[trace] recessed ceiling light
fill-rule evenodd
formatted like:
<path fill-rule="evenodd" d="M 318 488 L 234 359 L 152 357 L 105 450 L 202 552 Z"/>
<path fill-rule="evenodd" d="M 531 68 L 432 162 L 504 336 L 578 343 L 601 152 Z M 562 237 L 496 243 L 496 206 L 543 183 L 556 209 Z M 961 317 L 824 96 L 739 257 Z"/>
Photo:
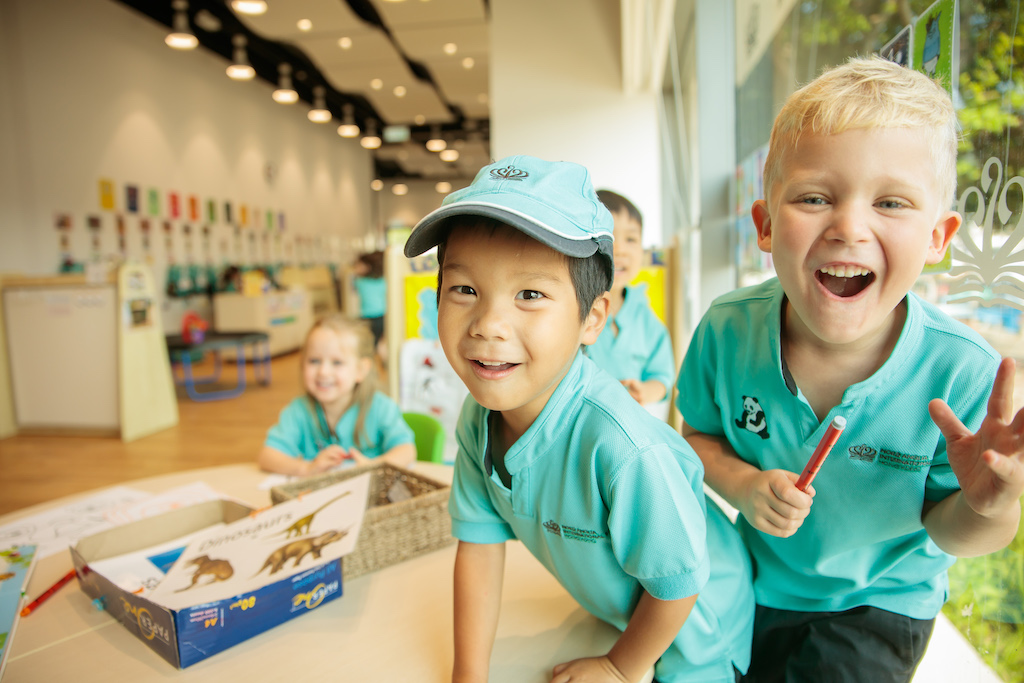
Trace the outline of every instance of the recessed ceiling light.
<path fill-rule="evenodd" d="M 393 88 L 393 93 L 396 97 L 401 98 L 405 96 L 407 92 L 406 88 L 400 85 Z"/>
<path fill-rule="evenodd" d="M 313 26 L 312 21 L 308 19 L 300 19 L 297 23 L 297 27 L 300 31 L 307 32 L 311 30 Z"/>
<path fill-rule="evenodd" d="M 452 186 L 450 182 L 444 181 L 440 181 L 435 184 L 435 189 L 437 193 L 444 194 L 449 194 L 452 190 Z"/>
<path fill-rule="evenodd" d="M 231 5 L 232 9 L 241 14 L 254 15 L 263 15 L 267 10 L 267 3 L 263 0 L 231 0 Z"/>
<path fill-rule="evenodd" d="M 421 114 L 417 114 L 414 118 L 414 123 L 417 125 L 421 125 L 425 124 L 426 120 L 425 116 Z"/>
<path fill-rule="evenodd" d="M 392 186 L 392 193 L 397 196 L 403 196 L 407 194 L 409 190 L 408 186 L 403 183 L 397 183 Z"/>
<path fill-rule="evenodd" d="M 375 78 L 370 81 L 370 87 L 375 90 L 381 90 L 383 87 L 383 80 L 379 78 Z"/>
<path fill-rule="evenodd" d="M 459 158 L 460 154 L 458 150 L 451 148 L 443 150 L 439 153 L 439 157 L 442 161 L 449 162 L 454 162 Z"/>
<path fill-rule="evenodd" d="M 373 179 L 370 184 L 371 189 L 375 191 L 379 191 L 383 189 L 384 185 L 383 181 L 379 179 Z"/>
<path fill-rule="evenodd" d="M 338 40 L 338 44 L 340 48 L 346 50 L 351 48 L 353 43 L 352 39 L 348 36 L 344 36 Z"/>
<path fill-rule="evenodd" d="M 443 47 L 444 54 L 453 55 L 457 52 L 457 45 L 454 43 L 446 43 Z"/>
<path fill-rule="evenodd" d="M 473 68 L 475 64 L 475 60 L 471 57 L 467 57 L 462 60 L 462 66 L 468 70 Z"/>

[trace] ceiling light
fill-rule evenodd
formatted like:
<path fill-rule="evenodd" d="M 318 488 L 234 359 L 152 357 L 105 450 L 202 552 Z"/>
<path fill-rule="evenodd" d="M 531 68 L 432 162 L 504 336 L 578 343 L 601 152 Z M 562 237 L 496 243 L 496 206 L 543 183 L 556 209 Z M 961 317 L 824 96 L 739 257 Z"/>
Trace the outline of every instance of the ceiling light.
<path fill-rule="evenodd" d="M 267 3 L 263 0 L 231 0 L 230 4 L 233 10 L 239 13 L 249 15 L 263 15 L 267 10 Z"/>
<path fill-rule="evenodd" d="M 450 182 L 444 181 L 440 181 L 435 184 L 435 189 L 437 193 L 444 194 L 449 194 L 452 190 L 452 186 Z"/>
<path fill-rule="evenodd" d="M 383 80 L 379 78 L 375 78 L 370 81 L 370 87 L 375 90 L 381 90 L 383 87 Z"/>
<path fill-rule="evenodd" d="M 393 93 L 396 97 L 401 98 L 405 96 L 407 92 L 406 88 L 400 85 L 393 88 Z"/>
<path fill-rule="evenodd" d="M 407 185 L 403 183 L 397 183 L 392 186 L 392 193 L 397 196 L 403 196 L 408 194 L 409 189 Z"/>
<path fill-rule="evenodd" d="M 435 152 L 439 152 L 443 150 L 447 147 L 446 141 L 441 137 L 440 126 L 435 124 L 431 129 L 431 138 L 426 142 L 425 146 L 428 151 Z"/>
<path fill-rule="evenodd" d="M 255 71 L 248 60 L 246 48 L 247 40 L 246 36 L 242 34 L 235 34 L 232 38 L 232 42 L 234 46 L 233 53 L 233 60 L 226 70 L 227 76 L 234 80 L 251 80 L 255 75 Z"/>
<path fill-rule="evenodd" d="M 462 67 L 468 70 L 473 68 L 475 64 L 475 60 L 471 57 L 467 57 L 462 60 Z"/>
<path fill-rule="evenodd" d="M 446 43 L 443 47 L 443 52 L 448 55 L 454 55 L 457 51 L 457 45 L 454 43 Z"/>
<path fill-rule="evenodd" d="M 445 149 L 440 152 L 439 157 L 442 161 L 449 162 L 454 162 L 459 158 L 460 154 L 457 149 Z"/>
<path fill-rule="evenodd" d="M 339 47 L 346 50 L 351 48 L 353 44 L 352 38 L 346 36 L 339 39 L 338 42 Z"/>
<path fill-rule="evenodd" d="M 342 124 L 338 127 L 337 131 L 339 135 L 345 138 L 354 138 L 360 135 L 360 131 L 359 126 L 355 124 L 353 114 L 353 105 L 350 103 L 345 103 L 342 108 L 343 117 L 342 118 Z"/>
<path fill-rule="evenodd" d="M 377 134 L 376 120 L 371 119 L 366 120 L 366 132 L 360 141 L 361 146 L 367 149 L 378 149 L 381 145 L 381 139 Z"/>
<path fill-rule="evenodd" d="M 425 116 L 421 114 L 417 114 L 414 118 L 414 123 L 417 125 L 422 125 L 426 122 L 426 118 Z"/>
<path fill-rule="evenodd" d="M 370 186 L 373 191 L 379 191 L 383 189 L 384 185 L 383 181 L 379 178 L 371 181 Z"/>
<path fill-rule="evenodd" d="M 170 48 L 181 50 L 191 50 L 198 46 L 198 40 L 192 32 L 189 24 L 187 12 L 188 4 L 187 0 L 174 0 L 172 3 L 172 8 L 174 12 L 172 20 L 172 32 L 165 37 L 165 42 Z"/>
<path fill-rule="evenodd" d="M 282 104 L 294 104 L 298 99 L 298 93 L 292 88 L 291 73 L 291 65 L 287 63 L 278 64 L 279 78 L 278 88 L 271 94 L 275 101 Z"/>
<path fill-rule="evenodd" d="M 297 23 L 297 28 L 303 32 L 307 32 L 311 30 L 313 26 L 312 21 L 308 19 L 300 19 Z"/>
<path fill-rule="evenodd" d="M 317 123 L 325 123 L 331 121 L 332 116 L 330 111 L 327 109 L 325 101 L 325 88 L 321 85 L 313 86 L 313 107 L 308 111 L 307 116 L 310 121 Z"/>

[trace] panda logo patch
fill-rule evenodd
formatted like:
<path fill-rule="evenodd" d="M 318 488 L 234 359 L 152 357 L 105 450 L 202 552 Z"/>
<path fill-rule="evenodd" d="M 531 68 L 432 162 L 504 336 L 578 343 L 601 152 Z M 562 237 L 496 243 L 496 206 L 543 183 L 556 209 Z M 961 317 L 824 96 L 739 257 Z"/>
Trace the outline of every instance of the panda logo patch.
<path fill-rule="evenodd" d="M 747 396 L 743 396 L 743 406 L 741 418 L 735 420 L 736 426 L 751 432 L 759 436 L 763 439 L 767 439 L 770 437 L 767 426 L 767 422 L 765 414 L 761 406 L 755 397 Z"/>

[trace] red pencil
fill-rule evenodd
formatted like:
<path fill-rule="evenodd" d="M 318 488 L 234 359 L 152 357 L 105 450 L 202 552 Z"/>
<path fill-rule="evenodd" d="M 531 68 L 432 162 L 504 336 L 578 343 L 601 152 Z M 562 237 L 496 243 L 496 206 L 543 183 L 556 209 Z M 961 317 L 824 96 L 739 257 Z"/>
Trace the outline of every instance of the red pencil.
<path fill-rule="evenodd" d="M 800 476 L 796 485 L 799 490 L 804 491 L 814 478 L 831 450 L 835 444 L 846 425 L 846 419 L 841 416 L 835 416 L 819 443 Z"/>
<path fill-rule="evenodd" d="M 75 578 L 77 572 L 73 569 L 52 586 L 23 608 L 20 613 L 20 617 L 25 617 L 35 610 L 37 607 L 49 598 L 61 588 Z"/>

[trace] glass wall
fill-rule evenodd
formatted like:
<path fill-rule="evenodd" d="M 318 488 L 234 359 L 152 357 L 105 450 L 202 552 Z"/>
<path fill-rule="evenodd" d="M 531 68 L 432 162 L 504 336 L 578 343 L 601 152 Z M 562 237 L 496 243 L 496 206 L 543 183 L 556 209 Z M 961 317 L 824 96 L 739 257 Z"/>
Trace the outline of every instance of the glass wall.
<path fill-rule="evenodd" d="M 750 202 L 761 195 L 759 180 L 772 120 L 787 95 L 828 67 L 844 62 L 849 56 L 882 52 L 889 43 L 890 57 L 899 61 L 901 31 L 913 32 L 914 66 L 942 78 L 941 54 L 948 55 L 947 73 L 962 130 L 958 168 L 957 208 L 965 219 L 944 267 L 920 278 L 915 290 L 979 332 L 1004 356 L 1014 356 L 1024 367 L 1024 335 L 1021 328 L 1021 311 L 1024 307 L 1024 121 L 1024 14 L 1021 0 L 965 0 L 936 3 L 931 0 L 785 0 L 776 2 L 736 0 L 736 120 L 735 247 L 739 286 L 773 276 L 770 258 L 757 251 L 748 215 Z M 943 612 L 1003 681 L 1024 681 L 1024 528 L 1007 550 L 981 558 L 959 560 L 950 572 L 951 597 Z M 1024 371 L 1018 368 L 1014 404 L 1018 411 L 1024 403 Z M 945 13 L 942 22 L 926 19 L 940 10 Z M 953 46 L 946 53 L 940 43 Z"/>

